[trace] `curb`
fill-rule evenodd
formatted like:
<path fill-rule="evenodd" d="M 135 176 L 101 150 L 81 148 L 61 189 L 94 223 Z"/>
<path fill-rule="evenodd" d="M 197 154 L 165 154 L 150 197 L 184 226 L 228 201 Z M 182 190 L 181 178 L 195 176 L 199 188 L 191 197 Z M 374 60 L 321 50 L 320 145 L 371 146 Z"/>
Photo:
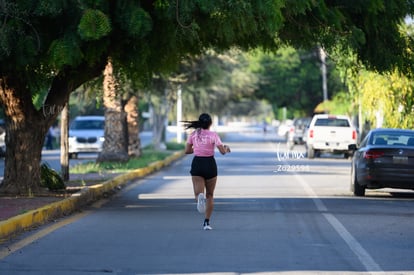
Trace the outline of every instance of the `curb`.
<path fill-rule="evenodd" d="M 174 153 L 162 161 L 155 162 L 146 167 L 137 169 L 125 174 L 114 177 L 114 178 L 92 186 L 87 187 L 78 192 L 73 194 L 69 197 L 60 201 L 52 203 L 42 207 L 0 222 L 0 242 L 5 239 L 14 235 L 56 219 L 70 214 L 81 208 L 113 193 L 131 180 L 143 177 L 158 170 L 170 164 L 174 161 L 184 156 L 184 151 L 180 151 Z"/>

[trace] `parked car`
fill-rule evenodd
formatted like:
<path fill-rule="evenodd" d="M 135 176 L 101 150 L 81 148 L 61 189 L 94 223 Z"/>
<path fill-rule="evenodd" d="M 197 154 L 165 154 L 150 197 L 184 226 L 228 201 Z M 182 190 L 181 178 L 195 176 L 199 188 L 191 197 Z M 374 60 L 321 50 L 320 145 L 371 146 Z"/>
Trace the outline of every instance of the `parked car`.
<path fill-rule="evenodd" d="M 293 120 L 289 119 L 287 119 L 279 124 L 277 128 L 277 135 L 280 137 L 282 137 L 287 140 L 288 136 L 288 133 L 290 128 L 293 124 Z"/>
<path fill-rule="evenodd" d="M 357 132 L 354 126 L 353 126 L 349 117 L 345 115 L 316 114 L 313 117 L 306 132 L 306 146 L 308 158 L 313 158 L 323 152 L 338 154 L 343 154 L 346 159 L 353 154 L 348 149 L 349 144 L 357 144 Z"/>
<path fill-rule="evenodd" d="M 364 196 L 366 189 L 395 188 L 404 189 L 414 189 L 414 130 L 392 129 L 383 128 L 371 130 L 363 140 L 359 146 L 350 144 L 349 149 L 354 151 L 351 169 L 351 190 L 355 196 Z"/>
<path fill-rule="evenodd" d="M 287 145 L 290 150 L 294 148 L 295 145 L 301 145 L 305 143 L 304 139 L 304 135 L 306 130 L 310 123 L 312 118 L 310 117 L 301 117 L 303 118 L 298 118 L 294 119 L 293 124 L 290 128 L 288 132 L 287 139 Z"/>
<path fill-rule="evenodd" d="M 104 116 L 77 116 L 71 123 L 69 129 L 69 158 L 77 158 L 78 153 L 88 153 L 99 152 L 102 150 L 104 139 L 104 129 L 105 121 Z"/>

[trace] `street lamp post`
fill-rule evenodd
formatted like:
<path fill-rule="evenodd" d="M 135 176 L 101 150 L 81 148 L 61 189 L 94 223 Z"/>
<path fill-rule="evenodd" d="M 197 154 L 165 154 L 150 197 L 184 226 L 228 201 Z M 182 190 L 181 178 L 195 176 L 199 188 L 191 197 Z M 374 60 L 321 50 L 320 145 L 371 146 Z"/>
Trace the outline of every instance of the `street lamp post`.
<path fill-rule="evenodd" d="M 182 98 L 181 93 L 182 95 L 181 85 L 179 85 L 177 91 L 177 121 L 176 125 L 177 143 L 181 143 L 182 141 L 182 133 L 181 129 L 180 124 L 182 120 Z"/>

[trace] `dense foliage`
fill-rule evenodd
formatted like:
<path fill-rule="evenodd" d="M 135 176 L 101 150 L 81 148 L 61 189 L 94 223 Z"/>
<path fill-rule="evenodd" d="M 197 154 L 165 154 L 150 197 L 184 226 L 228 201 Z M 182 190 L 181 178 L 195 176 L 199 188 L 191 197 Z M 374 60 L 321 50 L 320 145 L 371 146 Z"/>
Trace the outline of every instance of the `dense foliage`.
<path fill-rule="evenodd" d="M 353 50 L 368 69 L 390 70 L 398 66 L 401 72 L 408 72 L 412 70 L 411 41 L 397 28 L 406 16 L 413 13 L 414 4 L 410 1 L 402 0 L 333 1 L 297 0 L 196 0 L 192 1 L 172 0 L 4 0 L 0 6 L 0 17 L 2 24 L 0 31 L 0 102 L 4 109 L 7 131 L 5 173 L 2 188 L 12 193 L 28 193 L 29 189 L 35 193 L 39 186 L 41 150 L 45 134 L 67 102 L 71 92 L 86 81 L 101 75 L 109 56 L 116 66 L 124 69 L 130 78 L 140 79 L 142 83 L 149 83 L 153 73 L 163 73 L 173 70 L 185 56 L 200 54 L 209 48 L 224 50 L 236 46 L 243 50 L 259 47 L 269 50 L 276 50 L 282 45 L 291 45 L 298 48 L 309 48 L 320 44 L 329 51 L 333 46 L 343 50 Z"/>

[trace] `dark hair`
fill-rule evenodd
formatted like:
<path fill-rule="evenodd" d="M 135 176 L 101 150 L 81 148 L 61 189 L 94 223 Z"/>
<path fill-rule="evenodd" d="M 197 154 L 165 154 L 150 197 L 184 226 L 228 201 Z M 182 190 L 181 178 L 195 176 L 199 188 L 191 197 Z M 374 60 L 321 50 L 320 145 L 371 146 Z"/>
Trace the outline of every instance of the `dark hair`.
<path fill-rule="evenodd" d="M 212 122 L 211 116 L 210 115 L 206 113 L 202 113 L 199 117 L 199 119 L 195 121 L 181 121 L 184 123 L 185 129 L 193 128 L 198 129 L 198 128 L 207 129 L 211 126 Z"/>

